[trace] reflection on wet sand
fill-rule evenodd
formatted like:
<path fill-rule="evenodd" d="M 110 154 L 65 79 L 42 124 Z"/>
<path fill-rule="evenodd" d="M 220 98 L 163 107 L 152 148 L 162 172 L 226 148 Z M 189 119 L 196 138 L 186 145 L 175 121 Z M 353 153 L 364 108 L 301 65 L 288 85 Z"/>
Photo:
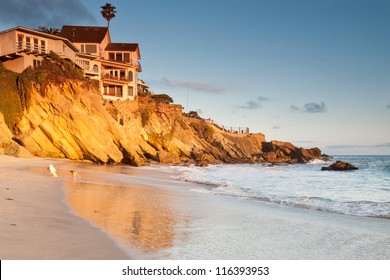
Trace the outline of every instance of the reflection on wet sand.
<path fill-rule="evenodd" d="M 77 215 L 85 218 L 104 229 L 107 233 L 124 243 L 124 246 L 130 248 L 135 246 L 143 252 L 148 253 L 157 253 L 162 250 L 173 246 L 174 235 L 176 220 L 175 211 L 169 207 L 170 203 L 173 198 L 166 192 L 162 190 L 128 184 L 124 185 L 92 183 L 90 182 L 69 180 L 65 187 L 67 195 L 67 201 Z"/>

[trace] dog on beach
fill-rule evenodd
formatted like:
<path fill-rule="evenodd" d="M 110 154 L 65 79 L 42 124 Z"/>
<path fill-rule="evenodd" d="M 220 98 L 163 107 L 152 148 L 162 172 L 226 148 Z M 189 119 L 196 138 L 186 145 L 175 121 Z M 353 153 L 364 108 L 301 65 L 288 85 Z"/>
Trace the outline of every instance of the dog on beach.
<path fill-rule="evenodd" d="M 51 163 L 48 167 L 49 172 L 55 177 L 57 178 L 58 176 L 57 175 L 57 171 L 53 165 Z"/>
<path fill-rule="evenodd" d="M 78 172 L 75 170 L 70 170 L 71 173 L 73 177 L 74 178 L 78 176 Z"/>

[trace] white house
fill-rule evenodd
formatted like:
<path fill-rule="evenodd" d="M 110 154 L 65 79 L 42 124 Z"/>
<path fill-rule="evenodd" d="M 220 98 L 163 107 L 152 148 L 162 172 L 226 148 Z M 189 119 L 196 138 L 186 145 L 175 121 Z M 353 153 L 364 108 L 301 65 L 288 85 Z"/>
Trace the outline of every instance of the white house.
<path fill-rule="evenodd" d="M 137 93 L 138 73 L 142 71 L 139 61 L 141 57 L 138 44 L 134 43 L 115 43 L 111 42 L 109 31 L 107 27 L 89 26 L 64 26 L 58 36 L 23 27 L 17 27 L 0 32 L 0 60 L 7 69 L 20 73 L 28 67 L 37 67 L 46 56 L 52 51 L 61 57 L 72 61 L 83 70 L 85 76 L 99 81 L 100 89 L 104 98 L 114 100 L 121 99 L 123 100 L 128 99 L 135 100 Z"/>

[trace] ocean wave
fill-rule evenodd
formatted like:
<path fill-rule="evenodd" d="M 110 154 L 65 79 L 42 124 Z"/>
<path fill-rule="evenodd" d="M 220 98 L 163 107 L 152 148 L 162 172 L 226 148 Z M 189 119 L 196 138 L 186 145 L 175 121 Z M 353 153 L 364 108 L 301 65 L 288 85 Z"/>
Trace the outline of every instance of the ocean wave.
<path fill-rule="evenodd" d="M 390 164 L 386 165 L 383 167 L 383 171 L 390 173 Z"/>
<path fill-rule="evenodd" d="M 325 173 L 320 171 L 318 165 L 327 163 L 323 161 L 314 161 L 309 164 L 299 165 L 277 166 L 272 168 L 262 165 L 227 165 L 211 166 L 207 168 L 183 167 L 177 168 L 175 179 L 198 184 L 201 190 L 197 191 L 197 187 L 192 186 L 191 191 L 207 193 L 211 195 L 225 196 L 240 199 L 253 200 L 299 208 L 303 208 L 348 215 L 386 218 L 390 217 L 390 177 L 381 170 L 390 171 L 389 157 L 347 157 L 342 159 L 358 165 L 362 172 L 356 172 L 352 175 L 345 173 Z"/>
<path fill-rule="evenodd" d="M 384 203 L 380 202 L 362 201 L 342 202 L 332 201 L 331 199 L 323 198 L 312 198 L 300 197 L 280 198 L 280 199 L 268 197 L 264 197 L 257 200 L 293 207 L 314 210 L 326 212 L 333 213 L 357 216 L 366 217 L 390 218 L 390 202 L 386 202 Z"/>
<path fill-rule="evenodd" d="M 317 165 L 317 164 L 319 165 L 324 164 L 328 164 L 331 162 L 327 160 L 316 159 L 312 159 L 314 160 L 311 160 L 305 164 L 312 164 Z"/>

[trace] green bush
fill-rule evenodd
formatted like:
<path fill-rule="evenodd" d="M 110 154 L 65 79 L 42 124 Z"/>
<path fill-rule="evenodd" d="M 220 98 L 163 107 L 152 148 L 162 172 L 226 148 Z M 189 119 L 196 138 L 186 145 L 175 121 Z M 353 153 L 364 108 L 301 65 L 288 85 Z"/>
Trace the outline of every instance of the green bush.
<path fill-rule="evenodd" d="M 156 102 L 160 102 L 168 104 L 173 103 L 174 101 L 169 95 L 165 94 L 155 94 L 151 95 L 151 98 Z"/>
<path fill-rule="evenodd" d="M 0 111 L 4 116 L 5 122 L 11 131 L 14 131 L 15 127 L 14 126 L 15 124 L 21 116 L 23 110 L 20 98 L 18 94 L 17 81 L 17 74 L 11 71 L 6 70 L 3 66 L 1 62 L 0 63 Z"/>

